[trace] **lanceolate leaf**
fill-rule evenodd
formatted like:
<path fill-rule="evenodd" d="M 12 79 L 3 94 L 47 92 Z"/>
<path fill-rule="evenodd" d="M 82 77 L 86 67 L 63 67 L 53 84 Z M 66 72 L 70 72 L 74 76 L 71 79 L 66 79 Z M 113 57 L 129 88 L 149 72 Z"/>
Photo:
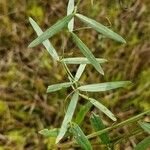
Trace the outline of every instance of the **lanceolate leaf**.
<path fill-rule="evenodd" d="M 59 129 L 53 129 L 51 130 L 47 129 L 42 129 L 44 130 L 39 131 L 40 134 L 46 137 L 57 137 L 58 133 L 59 133 Z"/>
<path fill-rule="evenodd" d="M 105 114 L 111 119 L 114 121 L 116 121 L 117 120 L 115 116 L 113 115 L 115 114 L 111 114 L 113 113 L 109 110 L 102 104 L 96 100 L 92 98 L 90 98 L 84 95 L 80 94 L 82 97 L 88 100 L 96 107 Z"/>
<path fill-rule="evenodd" d="M 85 135 L 78 125 L 75 123 L 71 123 L 71 126 L 70 131 L 73 135 L 78 144 L 85 150 L 92 150 L 92 147 L 90 143 Z"/>
<path fill-rule="evenodd" d="M 78 89 L 82 91 L 93 92 L 98 92 L 110 90 L 118 88 L 127 86 L 128 85 L 132 83 L 129 81 L 118 81 L 116 82 L 110 82 L 95 84 L 91 84 L 82 86 L 78 88 Z"/>
<path fill-rule="evenodd" d="M 99 131 L 105 129 L 105 126 L 102 121 L 100 117 L 94 113 L 91 115 L 91 116 L 90 120 L 93 127 L 95 131 Z M 108 133 L 104 133 L 100 135 L 99 136 L 100 140 L 101 138 L 102 143 L 107 144 L 111 143 L 110 142 Z"/>
<path fill-rule="evenodd" d="M 78 81 L 80 78 L 85 69 L 86 65 L 87 64 L 81 64 L 78 69 L 75 76 L 75 80 Z"/>
<path fill-rule="evenodd" d="M 60 20 L 55 24 L 48 29 L 42 34 L 32 42 L 29 46 L 31 48 L 36 46 L 49 38 L 50 38 L 54 35 L 62 30 L 62 28 L 64 28 L 72 18 L 74 15 L 75 14 L 71 14 L 67 16 Z"/>
<path fill-rule="evenodd" d="M 47 93 L 54 92 L 62 89 L 63 88 L 68 88 L 69 87 L 74 83 L 70 82 L 64 82 L 66 83 L 61 83 L 48 86 L 47 91 Z"/>
<path fill-rule="evenodd" d="M 76 14 L 77 17 L 83 22 L 94 29 L 98 32 L 106 36 L 107 37 L 115 40 L 122 43 L 126 43 L 126 41 L 119 35 L 108 28 L 92 19 L 89 18 L 85 16 L 80 14 Z"/>
<path fill-rule="evenodd" d="M 81 106 L 81 107 L 78 113 L 77 114 L 75 121 L 75 124 L 76 122 L 79 126 L 81 124 L 84 119 L 85 115 L 88 113 L 92 106 L 93 105 L 89 102 L 88 101 L 85 105 Z"/>
<path fill-rule="evenodd" d="M 44 42 L 43 40 L 43 45 L 44 45 L 46 49 L 49 53 L 55 60 L 59 60 L 59 57 L 56 51 L 52 45 L 49 41 L 50 40 L 45 40 Z M 33 28 L 39 37 L 43 32 L 36 22 L 30 17 L 29 20 Z"/>
<path fill-rule="evenodd" d="M 73 33 L 71 34 L 75 43 L 78 47 L 85 57 L 87 57 L 87 58 L 95 68 L 98 72 L 104 75 L 104 73 L 100 65 L 94 56 L 89 49 L 77 36 L 78 35 L 76 35 Z"/>
<path fill-rule="evenodd" d="M 140 125 L 144 130 L 145 131 L 150 134 L 150 123 L 144 122 L 139 122 Z"/>
<path fill-rule="evenodd" d="M 139 143 L 138 144 L 134 149 L 135 150 L 148 150 L 146 149 L 150 147 L 150 136 L 149 136 L 143 140 Z"/>
<path fill-rule="evenodd" d="M 71 15 L 69 14 L 73 13 L 74 9 L 74 0 L 69 0 L 67 10 L 67 15 Z M 70 32 L 72 32 L 74 27 L 74 16 L 68 24 L 68 28 Z"/>
<path fill-rule="evenodd" d="M 65 58 L 61 60 L 63 61 L 67 64 L 91 64 L 91 63 L 87 58 L 81 57 L 77 57 L 73 58 Z M 106 59 L 96 58 L 97 62 L 101 64 L 107 62 L 107 60 Z"/>
<path fill-rule="evenodd" d="M 80 93 L 76 92 L 74 93 L 69 105 L 63 121 L 61 126 L 60 131 L 58 135 L 56 140 L 56 144 L 62 139 L 66 132 L 68 127 L 68 123 L 70 123 L 72 119 L 78 100 L 79 94 Z"/>

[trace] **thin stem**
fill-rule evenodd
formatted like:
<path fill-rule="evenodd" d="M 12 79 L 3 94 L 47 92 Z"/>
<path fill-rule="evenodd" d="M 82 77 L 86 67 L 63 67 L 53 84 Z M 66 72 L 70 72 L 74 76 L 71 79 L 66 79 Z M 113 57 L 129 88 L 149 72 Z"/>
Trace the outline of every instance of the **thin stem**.
<path fill-rule="evenodd" d="M 61 61 L 64 68 L 69 76 L 72 80 L 73 82 L 74 80 L 74 78 L 69 69 L 65 62 Z"/>
<path fill-rule="evenodd" d="M 80 4 L 81 0 L 78 0 L 77 4 L 76 5 L 77 8 L 79 4 Z"/>
<path fill-rule="evenodd" d="M 126 120 L 111 127 L 106 128 L 103 130 L 96 132 L 93 133 L 87 136 L 89 140 L 90 139 L 93 138 L 104 133 L 112 130 L 123 126 L 127 125 L 136 121 L 140 119 L 145 115 L 150 113 L 150 110 L 149 110 L 147 111 L 146 111 L 138 115 L 133 117 Z"/>
<path fill-rule="evenodd" d="M 110 131 L 117 128 L 122 127 L 129 124 L 134 122 L 140 119 L 145 115 L 150 114 L 150 110 L 148 110 L 140 114 L 126 120 L 110 127 L 104 129 L 97 132 L 95 132 L 87 136 L 88 139 L 90 139 L 102 134 Z M 74 139 L 73 141 L 62 144 L 61 143 L 61 147 L 66 148 L 64 147 L 69 147 L 74 144 L 76 144 L 76 142 Z M 59 145 L 58 146 L 59 148 Z"/>

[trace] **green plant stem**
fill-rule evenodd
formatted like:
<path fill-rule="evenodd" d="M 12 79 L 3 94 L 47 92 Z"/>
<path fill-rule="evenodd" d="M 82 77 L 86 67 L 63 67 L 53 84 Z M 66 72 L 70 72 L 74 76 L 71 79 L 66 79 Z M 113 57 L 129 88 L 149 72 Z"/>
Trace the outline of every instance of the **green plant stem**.
<path fill-rule="evenodd" d="M 90 139 L 93 138 L 104 133 L 112 130 L 123 126 L 126 125 L 127 125 L 136 121 L 140 119 L 145 115 L 150 113 L 150 110 L 148 110 L 138 115 L 128 119 L 117 124 L 110 127 L 106 128 L 103 130 L 96 132 L 93 133 L 87 136 L 89 140 Z"/>
<path fill-rule="evenodd" d="M 119 143 L 123 140 L 129 139 L 129 138 L 138 134 L 140 134 L 144 132 L 142 129 L 139 129 L 135 131 L 126 135 L 126 134 L 122 136 L 118 137 L 117 136 L 118 140 L 115 140 L 115 139 L 110 142 L 113 142 L 114 144 L 115 145 Z M 114 142 L 115 142 L 116 143 L 114 143 Z"/>
<path fill-rule="evenodd" d="M 140 119 L 145 115 L 150 114 L 150 110 L 148 110 L 140 114 L 126 120 L 110 127 L 104 129 L 97 132 L 95 132 L 87 136 L 88 139 L 90 139 L 102 134 L 110 131 L 114 129 L 119 128 L 134 122 L 139 120 Z M 66 148 L 64 147 L 69 147 L 74 144 L 76 144 L 76 143 L 73 139 L 73 141 L 58 145 L 58 147 L 61 147 Z"/>
<path fill-rule="evenodd" d="M 67 73 L 72 80 L 73 82 L 74 80 L 74 78 L 69 69 L 65 62 L 62 61 L 62 64 Z"/>
<path fill-rule="evenodd" d="M 77 8 L 79 4 L 80 4 L 81 0 L 78 0 L 77 4 L 76 5 Z"/>

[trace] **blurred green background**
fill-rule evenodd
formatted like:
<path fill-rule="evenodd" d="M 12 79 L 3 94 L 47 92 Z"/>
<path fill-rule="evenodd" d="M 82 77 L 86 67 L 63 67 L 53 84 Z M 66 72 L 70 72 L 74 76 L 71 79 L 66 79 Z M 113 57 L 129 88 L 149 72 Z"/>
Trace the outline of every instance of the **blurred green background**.
<path fill-rule="evenodd" d="M 52 128 L 60 127 L 64 114 L 64 100 L 66 96 L 71 91 L 67 90 L 62 90 L 56 93 L 46 94 L 46 89 L 48 85 L 65 81 L 67 81 L 67 77 L 60 64 L 53 62 L 46 50 L 41 46 L 31 49 L 27 49 L 28 45 L 36 36 L 36 35 L 29 23 L 28 18 L 30 16 L 39 23 L 43 30 L 47 29 L 59 19 L 64 17 L 66 14 L 67 1 L 57 0 L 0 0 L 0 150 L 49 150 L 54 149 L 54 138 L 44 138 L 38 134 L 38 131 L 44 128 Z M 80 5 L 79 12 L 88 16 L 96 20 L 109 27 L 121 35 L 126 39 L 127 43 L 122 45 L 114 41 L 107 39 L 90 29 L 81 30 L 77 33 L 88 46 L 95 55 L 95 56 L 105 58 L 110 61 L 103 66 L 105 73 L 104 77 L 100 75 L 94 70 L 92 66 L 88 66 L 81 79 L 82 83 L 94 83 L 110 81 L 127 80 L 131 80 L 133 85 L 125 89 L 121 89 L 104 93 L 90 94 L 100 100 L 104 104 L 118 117 L 118 121 L 124 120 L 141 112 L 150 108 L 150 39 L 150 5 L 149 0 L 124 0 L 123 2 L 115 0 L 95 0 L 93 7 L 90 0 L 83 0 Z M 51 41 L 61 56 L 64 53 L 64 57 L 78 56 L 82 56 L 79 51 L 72 43 L 66 32 L 62 32 L 53 38 L 52 37 Z M 138 137 L 121 145 L 118 145 L 118 149 L 129 149 L 135 145 L 141 137 Z M 85 133 L 91 133 L 89 121 L 89 113 L 85 119 L 83 126 Z M 111 126 L 112 122 L 107 117 L 100 113 L 106 124 Z M 76 29 L 85 26 L 79 21 L 75 19 Z M 128 132 L 129 129 L 124 128 L 121 130 L 117 130 L 116 134 Z M 74 74 L 78 66 L 69 66 Z M 85 102 L 80 101 L 79 107 Z M 144 119 L 149 121 L 149 117 Z"/>

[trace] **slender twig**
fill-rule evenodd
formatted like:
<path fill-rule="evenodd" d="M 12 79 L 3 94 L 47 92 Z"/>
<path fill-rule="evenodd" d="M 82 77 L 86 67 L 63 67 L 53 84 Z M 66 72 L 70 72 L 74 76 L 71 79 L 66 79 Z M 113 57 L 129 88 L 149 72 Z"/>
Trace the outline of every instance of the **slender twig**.
<path fill-rule="evenodd" d="M 77 4 L 76 5 L 77 8 L 79 4 L 80 4 L 81 0 L 78 0 Z"/>

